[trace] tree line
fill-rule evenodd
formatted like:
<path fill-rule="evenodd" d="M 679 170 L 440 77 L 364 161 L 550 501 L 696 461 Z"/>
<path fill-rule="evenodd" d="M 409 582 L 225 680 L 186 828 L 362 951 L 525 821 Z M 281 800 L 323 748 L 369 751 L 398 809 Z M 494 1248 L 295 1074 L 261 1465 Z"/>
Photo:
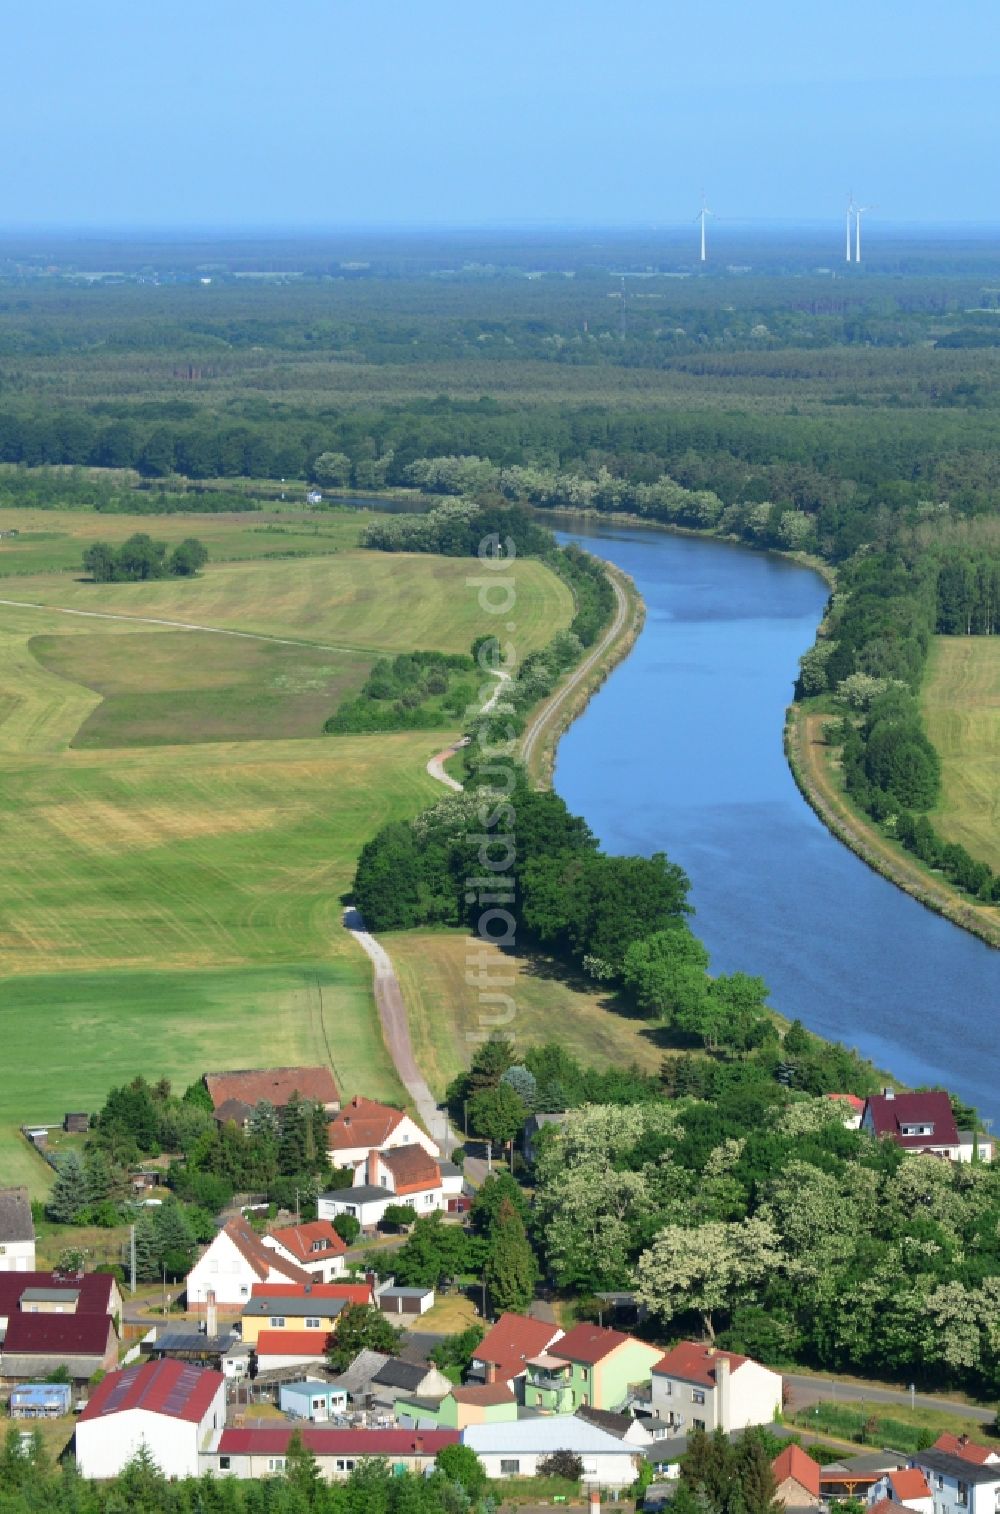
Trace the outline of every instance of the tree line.
<path fill-rule="evenodd" d="M 135 533 L 118 546 L 102 541 L 93 542 L 83 553 L 82 567 L 95 583 L 138 581 L 171 577 L 193 577 L 208 560 L 208 550 L 198 538 L 186 538 L 171 550 L 168 543 L 155 540 L 145 533 Z"/>

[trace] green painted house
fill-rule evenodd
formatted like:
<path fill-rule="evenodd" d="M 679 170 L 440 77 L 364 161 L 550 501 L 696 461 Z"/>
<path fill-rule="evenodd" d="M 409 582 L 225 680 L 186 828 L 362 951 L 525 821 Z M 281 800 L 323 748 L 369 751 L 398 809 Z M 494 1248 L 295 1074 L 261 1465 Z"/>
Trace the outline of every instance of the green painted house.
<path fill-rule="evenodd" d="M 662 1350 L 621 1332 L 581 1323 L 571 1330 L 542 1355 L 528 1360 L 525 1384 L 525 1406 L 553 1413 L 573 1413 L 582 1406 L 612 1411 L 623 1407 L 633 1390 L 649 1385 L 653 1367 L 662 1357 Z"/>
<path fill-rule="evenodd" d="M 457 1387 L 439 1401 L 422 1398 L 396 1399 L 395 1412 L 399 1421 L 411 1421 L 415 1425 L 446 1429 L 463 1429 L 472 1424 L 492 1424 L 513 1421 L 517 1419 L 517 1402 L 513 1393 L 504 1382 L 484 1385 L 473 1384 L 463 1387 Z"/>

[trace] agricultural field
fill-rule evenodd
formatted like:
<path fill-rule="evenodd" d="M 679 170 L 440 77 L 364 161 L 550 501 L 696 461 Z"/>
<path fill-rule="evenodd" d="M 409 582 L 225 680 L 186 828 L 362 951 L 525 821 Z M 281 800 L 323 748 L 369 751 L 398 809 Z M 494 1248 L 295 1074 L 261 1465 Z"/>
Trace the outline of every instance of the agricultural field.
<path fill-rule="evenodd" d="M 83 551 L 96 540 L 118 544 L 139 531 L 174 545 L 190 535 L 203 540 L 213 561 L 275 558 L 285 555 L 325 555 L 356 547 L 363 527 L 383 517 L 369 510 L 348 507 L 326 511 L 267 510 L 230 513 L 136 514 L 99 513 L 94 511 L 0 507 L 0 578 L 67 571 L 79 576 Z"/>
<path fill-rule="evenodd" d="M 58 1121 L 67 1108 L 94 1108 L 110 1084 L 140 1072 L 184 1084 L 207 1067 L 329 1060 L 345 1092 L 404 1100 L 374 1017 L 369 964 L 341 926 L 342 903 L 362 844 L 386 821 L 414 814 L 441 793 L 424 766 L 454 731 L 323 737 L 318 727 L 343 695 L 361 684 L 374 654 L 423 647 L 463 651 L 482 628 L 465 561 L 345 552 L 323 558 L 222 564 L 196 580 L 97 586 L 46 573 L 17 583 L 35 609 L 0 604 L 0 853 L 6 861 L 0 877 L 0 1029 L 5 1053 L 0 1103 L 0 1181 L 24 1181 L 43 1191 L 48 1172 L 15 1132 L 18 1123 Z M 520 622 L 527 641 L 542 642 L 571 617 L 570 593 L 541 564 L 517 564 Z M 239 636 L 148 625 L 145 616 L 223 627 Z M 62 605 L 96 610 L 95 616 L 62 614 Z"/>
<path fill-rule="evenodd" d="M 964 845 L 970 854 L 1000 872 L 1000 638 L 983 636 L 966 637 L 944 636 L 935 639 L 921 696 L 928 735 L 940 755 L 942 767 L 941 799 L 930 817 L 936 829 L 947 840 Z"/>
<path fill-rule="evenodd" d="M 619 1008 L 613 996 L 604 990 L 570 985 L 563 976 L 548 973 L 544 962 L 501 954 L 498 949 L 457 931 L 418 931 L 388 932 L 379 937 L 396 967 L 409 1013 L 411 1036 L 430 1088 L 439 1098 L 452 1078 L 467 1067 L 482 1038 L 489 1034 L 502 1006 L 485 1004 L 482 1021 L 477 989 L 467 983 L 466 972 L 478 972 L 481 954 L 488 962 L 488 972 L 498 992 L 509 995 L 516 1005 L 515 1017 L 502 1027 L 523 1044 L 539 1044 L 556 1039 L 585 1065 L 601 1067 L 634 1063 L 646 1072 L 657 1072 L 666 1045 L 656 1027 Z"/>

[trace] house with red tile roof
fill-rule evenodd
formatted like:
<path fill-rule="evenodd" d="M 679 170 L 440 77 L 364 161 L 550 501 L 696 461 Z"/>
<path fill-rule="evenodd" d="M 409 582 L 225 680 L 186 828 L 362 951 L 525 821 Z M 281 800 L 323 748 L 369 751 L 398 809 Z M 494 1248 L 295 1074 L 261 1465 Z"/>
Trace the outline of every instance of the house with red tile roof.
<path fill-rule="evenodd" d="M 306 1449 L 315 1457 L 321 1477 L 327 1481 L 345 1481 L 360 1462 L 370 1459 L 384 1460 L 390 1469 L 424 1474 L 430 1471 L 440 1450 L 461 1440 L 458 1430 L 349 1429 L 303 1426 L 279 1426 L 263 1428 L 227 1428 L 213 1438 L 209 1449 L 201 1459 L 202 1470 L 223 1476 L 235 1476 L 241 1479 L 271 1477 L 284 1470 L 292 1434 L 299 1434 Z"/>
<path fill-rule="evenodd" d="M 653 1414 L 667 1425 L 673 1433 L 687 1435 L 699 1427 L 710 1433 L 719 1427 L 726 1433 L 772 1422 L 781 1410 L 783 1385 L 781 1375 L 740 1354 L 722 1351 L 703 1342 L 683 1341 L 661 1357 L 652 1369 L 651 1405 Z"/>
<path fill-rule="evenodd" d="M 860 1128 L 875 1137 L 889 1139 L 909 1153 L 935 1155 L 956 1162 L 993 1161 L 993 1142 L 978 1132 L 959 1132 L 948 1094 L 940 1089 L 903 1094 L 887 1087 L 882 1094 L 870 1096 L 866 1102 Z"/>
<path fill-rule="evenodd" d="M 872 1487 L 868 1496 L 869 1505 L 887 1500 L 893 1505 L 912 1510 L 916 1514 L 934 1514 L 934 1501 L 932 1491 L 924 1472 L 917 1468 L 905 1468 L 886 1472 Z"/>
<path fill-rule="evenodd" d="M 450 1163 L 437 1161 L 420 1145 L 405 1145 L 382 1151 L 371 1150 L 364 1165 L 357 1167 L 352 1187 L 320 1193 L 317 1202 L 318 1217 L 332 1221 L 342 1214 L 356 1218 L 364 1231 L 371 1232 L 382 1222 L 385 1212 L 390 1206 L 405 1205 L 413 1208 L 419 1216 L 446 1209 L 463 1193 L 462 1171 Z"/>
<path fill-rule="evenodd" d="M 328 1148 L 330 1161 L 334 1167 L 364 1167 L 372 1151 L 383 1151 L 402 1146 L 420 1146 L 434 1159 L 440 1155 L 439 1148 L 417 1123 L 403 1111 L 356 1095 L 339 1112 L 328 1126 Z"/>
<path fill-rule="evenodd" d="M 967 1433 L 958 1436 L 945 1432 L 940 1435 L 931 1448 L 969 1461 L 978 1465 L 995 1464 L 1000 1462 L 1000 1454 L 995 1450 L 971 1440 Z"/>
<path fill-rule="evenodd" d="M 294 1225 L 274 1228 L 260 1238 L 263 1246 L 273 1250 L 285 1260 L 309 1273 L 314 1280 L 328 1283 L 346 1272 L 346 1245 L 328 1220 L 317 1220 Z"/>
<path fill-rule="evenodd" d="M 244 1126 L 260 1103 L 268 1103 L 279 1112 L 285 1108 L 295 1094 L 304 1101 L 321 1106 L 332 1116 L 339 1107 L 339 1094 L 330 1069 L 318 1065 L 265 1069 L 249 1069 L 205 1074 L 203 1081 L 211 1098 L 216 1120 L 223 1124 L 231 1121 Z"/>
<path fill-rule="evenodd" d="M 772 1462 L 772 1472 L 776 1486 L 775 1498 L 788 1509 L 817 1509 L 821 1506 L 820 1483 L 820 1465 L 815 1461 L 798 1445 L 790 1444 L 777 1455 Z"/>
<path fill-rule="evenodd" d="M 108 1374 L 94 1390 L 77 1422 L 75 1437 L 76 1462 L 84 1478 L 99 1479 L 116 1477 L 144 1444 L 159 1468 L 169 1478 L 195 1477 L 200 1473 L 199 1456 L 225 1424 L 225 1379 L 222 1374 L 168 1358 Z"/>
<path fill-rule="evenodd" d="M 273 1282 L 304 1284 L 312 1280 L 312 1274 L 276 1247 L 269 1247 L 241 1215 L 228 1222 L 197 1259 L 186 1279 L 187 1306 L 189 1310 L 202 1311 L 208 1307 L 212 1294 L 215 1304 L 224 1309 L 242 1306 L 251 1296 L 254 1285 Z"/>
<path fill-rule="evenodd" d="M 839 1093 L 835 1092 L 824 1095 L 829 1100 L 835 1102 L 842 1113 L 843 1122 L 848 1129 L 859 1129 L 865 1106 L 865 1101 L 857 1096 L 849 1093 Z"/>
<path fill-rule="evenodd" d="M 469 1377 L 487 1384 L 499 1383 L 508 1385 L 522 1396 L 528 1360 L 547 1351 L 561 1339 L 564 1332 L 554 1324 L 506 1311 L 486 1334 L 476 1349 L 469 1368 Z"/>
<path fill-rule="evenodd" d="M 584 1322 L 577 1325 L 554 1344 L 528 1360 L 524 1391 L 524 1406 L 552 1413 L 572 1413 L 581 1405 L 606 1410 L 619 1410 L 639 1391 L 648 1392 L 651 1370 L 662 1354 L 659 1349 L 624 1333 Z"/>

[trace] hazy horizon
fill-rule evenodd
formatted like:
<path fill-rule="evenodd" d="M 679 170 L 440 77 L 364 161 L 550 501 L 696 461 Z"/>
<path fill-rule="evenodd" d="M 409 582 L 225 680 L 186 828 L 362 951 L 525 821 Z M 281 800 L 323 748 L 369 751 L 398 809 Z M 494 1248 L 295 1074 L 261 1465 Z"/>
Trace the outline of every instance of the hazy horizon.
<path fill-rule="evenodd" d="M 1000 203 L 990 191 L 1000 78 L 994 59 L 1000 21 L 992 0 L 959 0 L 945 18 L 932 0 L 912 0 L 904 17 L 883 0 L 843 0 L 836 12 L 818 14 L 794 0 L 708 0 L 696 9 L 668 0 L 527 3 L 514 0 L 495 13 L 446 0 L 420 8 L 389 0 L 376 9 L 353 0 L 302 0 L 281 10 L 261 0 L 176 1 L 168 13 L 152 15 L 120 0 L 104 0 L 98 19 L 66 0 L 49 0 L 8 16 L 5 37 L 8 64 L 0 117 L 8 145 L 0 233 L 65 230 L 76 232 L 370 230 L 681 228 L 697 215 L 703 189 L 721 223 L 809 226 L 836 222 L 851 191 L 889 226 L 990 226 L 1000 222 Z"/>

